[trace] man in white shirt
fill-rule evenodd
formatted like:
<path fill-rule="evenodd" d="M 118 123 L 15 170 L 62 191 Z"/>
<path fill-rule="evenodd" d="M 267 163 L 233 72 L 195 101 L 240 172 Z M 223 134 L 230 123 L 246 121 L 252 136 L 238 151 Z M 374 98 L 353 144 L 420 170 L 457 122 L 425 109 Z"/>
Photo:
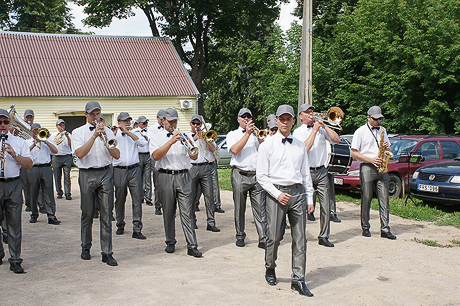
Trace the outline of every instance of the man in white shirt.
<path fill-rule="evenodd" d="M 115 138 L 118 144 L 117 146 L 120 152 L 120 158 L 113 161 L 114 171 L 115 201 L 116 223 L 117 229 L 116 234 L 121 236 L 124 232 L 125 222 L 125 205 L 128 188 L 130 192 L 132 201 L 133 233 L 131 238 L 142 239 L 147 239 L 141 232 L 143 227 L 142 218 L 142 200 L 143 196 L 142 183 L 142 176 L 139 161 L 138 147 L 148 147 L 148 143 L 144 137 L 138 132 L 131 132 L 130 130 L 132 117 L 126 112 L 121 112 L 117 118 L 119 132 L 118 130 Z"/>
<path fill-rule="evenodd" d="M 245 217 L 247 193 L 249 192 L 254 219 L 259 238 L 258 248 L 265 248 L 267 223 L 266 217 L 265 198 L 265 192 L 258 182 L 256 178 L 257 152 L 260 144 L 263 140 L 257 138 L 254 134 L 257 131 L 252 121 L 252 114 L 250 110 L 246 108 L 239 109 L 238 118 L 239 128 L 228 133 L 227 138 L 227 143 L 229 150 L 232 154 L 230 165 L 232 166 L 231 179 L 233 189 L 233 193 L 236 236 L 236 245 L 244 248 L 246 235 L 245 230 Z"/>
<path fill-rule="evenodd" d="M 382 159 L 378 158 L 381 134 L 385 133 L 383 146 L 389 148 L 389 141 L 388 136 L 380 125 L 380 121 L 384 117 L 379 106 L 371 106 L 368 111 L 368 122 L 356 130 L 353 137 L 351 148 L 351 157 L 361 160 L 360 169 L 361 193 L 362 197 L 361 204 L 361 219 L 362 235 L 366 237 L 371 237 L 369 220 L 370 218 L 370 206 L 375 186 L 379 204 L 380 224 L 381 237 L 389 239 L 396 239 L 396 236 L 391 233 L 389 223 L 389 176 L 387 172 L 383 173 L 379 173 L 377 166 L 382 163 Z"/>
<path fill-rule="evenodd" d="M 163 214 L 166 242 L 165 252 L 174 254 L 176 241 L 175 236 L 175 220 L 176 208 L 178 205 L 182 227 L 187 243 L 187 254 L 196 257 L 201 257 L 202 253 L 197 249 L 197 243 L 193 220 L 192 203 L 191 195 L 192 191 L 191 177 L 189 171 L 192 167 L 191 160 L 196 160 L 198 155 L 191 155 L 184 144 L 185 140 L 193 144 L 193 140 L 187 140 L 183 134 L 176 130 L 178 118 L 178 114 L 176 110 L 172 108 L 165 109 L 164 130 L 155 134 L 153 138 L 150 138 L 150 150 L 152 158 L 156 160 L 156 166 L 158 170 L 158 180 L 161 184 L 155 187 L 159 189 L 159 197 L 163 207 Z"/>
<path fill-rule="evenodd" d="M 152 158 L 150 158 L 152 175 L 154 187 L 154 199 L 155 211 L 155 215 L 162 215 L 162 204 L 159 199 L 158 190 L 158 186 L 162 183 L 157 180 L 158 175 L 158 171 L 155 165 L 156 161 Z M 150 141 L 154 138 L 156 133 L 164 131 L 164 126 L 163 122 L 165 117 L 165 110 L 161 109 L 157 112 L 157 122 L 148 128 L 147 135 Z"/>
<path fill-rule="evenodd" d="M 55 144 L 58 150 L 56 154 L 52 156 L 52 163 L 55 180 L 55 185 L 57 194 L 57 198 L 60 199 L 65 195 L 66 200 L 71 200 L 71 185 L 70 174 L 72 163 L 71 136 L 65 129 L 67 125 L 63 119 L 58 119 L 56 123 L 57 131 L 51 134 L 50 139 L 54 141 L 56 137 L 61 138 L 62 142 L 59 144 Z M 64 179 L 64 194 L 63 192 L 61 183 L 62 179 L 62 172 Z"/>
<path fill-rule="evenodd" d="M 313 190 L 309 166 L 309 161 L 304 143 L 292 136 L 290 132 L 295 122 L 293 108 L 288 105 L 282 105 L 278 107 L 276 121 L 279 131 L 260 145 L 257 161 L 257 180 L 267 193 L 267 198 L 266 202 L 268 223 L 266 252 L 265 253 L 266 280 L 268 284 L 273 286 L 277 284 L 275 271 L 278 247 L 284 235 L 287 215 L 291 225 L 292 247 L 292 272 L 291 289 L 296 290 L 302 295 L 313 296 L 305 284 L 306 264 L 306 212 L 314 211 L 313 202 Z"/>
<path fill-rule="evenodd" d="M 24 140 L 9 133 L 10 121 L 10 117 L 8 111 L 0 108 L 0 136 L 4 144 L 4 151 L 0 150 L 0 158 L 2 165 L 0 169 L 0 224 L 5 218 L 8 229 L 8 246 L 10 257 L 8 261 L 10 264 L 10 270 L 16 273 L 24 273 L 24 269 L 22 268 L 21 249 L 22 230 L 21 225 L 22 195 L 23 184 L 20 175 L 20 167 L 31 169 L 33 165 L 30 152 L 28 147 Z M 5 255 L 2 242 L 0 241 L 0 265 Z"/>
<path fill-rule="evenodd" d="M 142 178 L 142 182 L 143 196 L 141 200 L 146 202 L 146 205 L 153 206 L 152 199 L 152 180 L 151 161 L 148 144 L 145 146 L 138 146 L 139 154 L 139 162 Z M 148 129 L 148 124 L 149 120 L 144 116 L 140 116 L 137 120 L 138 124 L 138 128 L 133 130 L 134 131 L 139 132 L 142 137 L 148 142 L 148 135 L 147 137 Z"/>
<path fill-rule="evenodd" d="M 39 191 L 42 188 L 44 204 L 48 218 L 48 223 L 50 224 L 57 225 L 61 223 L 55 216 L 56 206 L 54 198 L 53 177 L 53 172 L 51 168 L 51 156 L 57 153 L 58 151 L 54 144 L 48 140 L 40 141 L 37 136 L 38 130 L 42 127 L 37 123 L 33 123 L 31 129 L 32 139 L 28 139 L 26 142 L 30 150 L 33 162 L 33 168 L 27 171 L 29 189 L 31 200 L 31 209 L 32 213 L 29 222 L 32 223 L 36 223 L 39 215 L 38 207 Z"/>
<path fill-rule="evenodd" d="M 220 232 L 220 229 L 216 227 L 214 214 L 215 208 L 212 172 L 213 170 L 211 164 L 215 162 L 214 152 L 216 151 L 217 145 L 213 142 L 208 142 L 203 139 L 203 135 L 200 136 L 200 132 L 203 122 L 202 117 L 198 115 L 193 115 L 190 123 L 191 129 L 191 133 L 188 134 L 193 140 L 198 150 L 197 159 L 191 161 L 192 165 L 190 172 L 192 183 L 192 205 L 197 202 L 200 195 L 197 191 L 199 186 L 204 196 L 207 219 L 207 231 Z M 196 227 L 196 218 L 195 209 L 192 209 L 194 217 L 195 229 Z"/>
<path fill-rule="evenodd" d="M 21 171 L 21 178 L 23 182 L 24 186 L 23 191 L 25 203 L 25 211 L 29 212 L 31 211 L 30 202 L 30 196 L 29 191 L 30 189 L 28 185 L 27 176 L 27 168 L 22 168 Z M 26 109 L 23 117 L 24 121 L 28 123 L 30 127 L 34 122 L 34 113 L 32 109 Z M 42 205 L 42 200 L 40 196 L 39 204 L 40 208 Z M 40 191 L 40 195 L 42 194 Z"/>
<path fill-rule="evenodd" d="M 99 103 L 95 101 L 89 101 L 85 107 L 85 115 L 87 119 L 87 124 L 75 129 L 72 134 L 72 153 L 77 157 L 76 164 L 79 169 L 79 182 L 81 198 L 81 245 L 82 249 L 81 258 L 84 260 L 91 260 L 90 250 L 92 243 L 92 227 L 94 208 L 97 198 L 98 200 L 100 215 L 100 240 L 102 253 L 102 261 L 108 265 L 113 266 L 118 266 L 117 262 L 112 255 L 112 226 L 110 218 L 113 209 L 114 199 L 112 158 L 116 159 L 120 159 L 120 151 L 115 147 L 108 146 L 108 140 L 114 139 L 114 134 L 110 129 L 104 126 L 100 119 L 101 111 L 101 107 Z"/>
<path fill-rule="evenodd" d="M 340 143 L 340 138 L 337 133 L 323 123 L 321 119 L 314 120 L 313 115 L 314 106 L 307 104 L 302 104 L 299 108 L 299 117 L 303 124 L 293 132 L 293 136 L 302 141 L 306 146 L 310 167 L 310 172 L 312 179 L 312 183 L 318 195 L 320 203 L 320 233 L 318 237 L 318 243 L 326 247 L 334 247 L 334 244 L 329 241 L 330 229 L 330 207 L 331 203 L 330 198 L 331 194 L 329 188 L 329 181 L 328 170 L 324 165 L 327 159 L 327 147 L 329 144 L 327 141 L 334 143 Z"/>

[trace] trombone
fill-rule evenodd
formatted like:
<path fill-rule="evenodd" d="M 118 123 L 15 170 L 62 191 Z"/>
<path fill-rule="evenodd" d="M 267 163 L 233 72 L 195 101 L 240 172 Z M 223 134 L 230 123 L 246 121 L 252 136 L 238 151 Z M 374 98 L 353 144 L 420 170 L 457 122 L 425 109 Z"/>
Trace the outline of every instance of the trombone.
<path fill-rule="evenodd" d="M 342 130 L 342 128 L 339 124 L 343 121 L 344 113 L 341 108 L 337 107 L 332 107 L 326 112 L 327 111 L 321 112 L 314 112 L 313 115 L 313 120 L 317 120 L 320 119 L 329 127 L 335 129 Z"/>

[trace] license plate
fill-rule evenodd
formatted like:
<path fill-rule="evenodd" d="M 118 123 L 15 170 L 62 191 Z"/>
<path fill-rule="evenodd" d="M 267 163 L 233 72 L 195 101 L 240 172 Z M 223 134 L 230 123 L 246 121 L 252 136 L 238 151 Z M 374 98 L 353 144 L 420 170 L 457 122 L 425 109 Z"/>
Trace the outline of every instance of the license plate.
<path fill-rule="evenodd" d="M 338 178 L 334 177 L 334 184 L 339 185 L 343 185 L 343 178 Z"/>
<path fill-rule="evenodd" d="M 417 189 L 421 191 L 424 191 L 438 193 L 439 191 L 439 186 L 429 185 L 422 184 L 418 184 Z"/>

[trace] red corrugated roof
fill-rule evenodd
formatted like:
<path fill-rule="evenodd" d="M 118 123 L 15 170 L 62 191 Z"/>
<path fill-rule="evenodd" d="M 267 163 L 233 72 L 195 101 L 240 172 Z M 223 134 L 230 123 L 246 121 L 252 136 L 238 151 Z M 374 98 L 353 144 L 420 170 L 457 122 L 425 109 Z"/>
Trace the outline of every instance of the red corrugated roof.
<path fill-rule="evenodd" d="M 118 97 L 149 96 L 194 96 L 198 93 L 169 39 L 163 38 L 117 37 L 78 35 L 63 35 L 5 32 L 0 32 L 0 97 Z"/>

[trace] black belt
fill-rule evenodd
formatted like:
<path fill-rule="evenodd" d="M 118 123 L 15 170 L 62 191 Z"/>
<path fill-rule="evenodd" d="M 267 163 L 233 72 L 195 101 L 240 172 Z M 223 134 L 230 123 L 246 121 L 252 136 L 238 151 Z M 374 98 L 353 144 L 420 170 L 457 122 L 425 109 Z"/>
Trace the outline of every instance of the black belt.
<path fill-rule="evenodd" d="M 129 166 L 114 166 L 114 168 L 125 169 L 132 169 L 139 166 L 139 165 L 140 164 L 137 163 L 133 164 Z"/>
<path fill-rule="evenodd" d="M 168 170 L 161 168 L 159 170 L 160 173 L 173 174 L 178 174 L 188 172 L 188 169 L 176 170 Z"/>
<path fill-rule="evenodd" d="M 151 154 L 148 152 L 139 152 L 139 154 Z"/>
<path fill-rule="evenodd" d="M 251 171 L 241 170 L 237 167 L 233 167 L 237 170 L 238 170 L 241 175 L 247 176 L 251 176 L 256 174 L 256 171 Z"/>
<path fill-rule="evenodd" d="M 51 163 L 47 163 L 45 164 L 41 164 L 33 165 L 33 167 L 50 167 L 51 165 Z"/>
<path fill-rule="evenodd" d="M 323 164 L 322 166 L 316 167 L 310 167 L 310 170 L 319 170 L 325 167 L 324 166 Z"/>
<path fill-rule="evenodd" d="M 213 163 L 204 162 L 202 163 L 192 163 L 192 165 L 200 166 L 205 165 L 210 165 Z"/>
<path fill-rule="evenodd" d="M 66 154 L 62 155 L 54 155 L 57 157 L 63 157 L 72 156 L 72 154 Z"/>
<path fill-rule="evenodd" d="M 20 179 L 20 176 L 16 176 L 18 177 L 8 178 L 0 178 L 0 182 L 9 182 L 14 181 Z"/>
<path fill-rule="evenodd" d="M 109 165 L 106 166 L 98 168 L 80 168 L 80 170 L 88 171 L 92 170 L 93 171 L 100 171 L 108 169 L 111 166 Z"/>
<path fill-rule="evenodd" d="M 297 187 L 297 186 L 302 184 L 297 183 L 295 184 L 290 185 L 286 185 L 288 186 L 274 184 L 274 186 L 278 189 L 285 189 Z"/>

